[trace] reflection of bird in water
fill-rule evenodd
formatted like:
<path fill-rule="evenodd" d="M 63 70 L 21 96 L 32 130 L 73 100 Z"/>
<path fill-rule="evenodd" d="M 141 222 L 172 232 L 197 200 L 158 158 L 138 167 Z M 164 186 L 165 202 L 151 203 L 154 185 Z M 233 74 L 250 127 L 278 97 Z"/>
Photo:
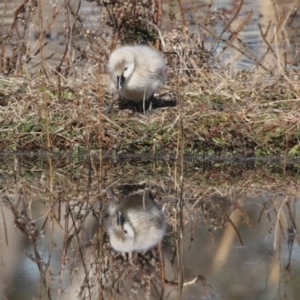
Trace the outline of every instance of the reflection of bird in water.
<path fill-rule="evenodd" d="M 148 191 L 143 194 L 134 194 L 122 199 L 118 206 L 110 208 L 109 217 L 107 223 L 107 230 L 111 247 L 115 250 L 121 252 L 146 251 L 158 244 L 162 239 L 165 233 L 166 227 L 166 222 L 164 214 L 153 198 L 152 194 Z"/>
<path fill-rule="evenodd" d="M 151 100 L 154 94 L 164 83 L 166 79 L 165 68 L 165 63 L 161 54 L 161 53 L 145 45 L 137 45 L 133 46 L 124 46 L 117 49 L 111 53 L 108 64 L 108 69 L 110 76 L 111 86 L 113 91 L 118 91 L 120 96 L 136 102 L 144 100 Z"/>

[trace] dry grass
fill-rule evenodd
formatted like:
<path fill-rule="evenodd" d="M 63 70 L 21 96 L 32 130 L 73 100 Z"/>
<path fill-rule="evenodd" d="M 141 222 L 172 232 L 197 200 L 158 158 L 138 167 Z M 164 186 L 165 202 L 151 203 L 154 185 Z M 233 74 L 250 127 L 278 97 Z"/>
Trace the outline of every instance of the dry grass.
<path fill-rule="evenodd" d="M 272 24 L 275 34 L 261 31 L 266 54 L 258 58 L 239 35 L 252 16 L 248 14 L 233 28 L 243 3 L 239 6 L 231 19 L 227 19 L 224 13 L 207 6 L 197 28 L 187 29 L 183 5 L 170 1 L 168 26 L 161 25 L 161 1 L 142 1 L 143 5 L 132 13 L 128 6 L 120 6 L 120 1 L 91 1 L 96 13 L 102 6 L 101 28 L 68 1 L 54 7 L 51 17 L 45 22 L 41 2 L 25 1 L 13 15 L 13 23 L 3 31 L 0 42 L 1 73 L 0 82 L 0 154 L 3 159 L 1 189 L 2 201 L 13 212 L 16 225 L 30 241 L 35 251 L 28 257 L 38 265 L 45 293 L 40 299 L 60 298 L 65 286 L 65 267 L 74 275 L 79 261 L 82 265 L 80 297 L 89 300 L 98 295 L 114 300 L 119 293 L 130 294 L 130 287 L 148 295 L 151 286 L 159 296 L 163 294 L 165 285 L 176 286 L 180 298 L 184 281 L 182 260 L 183 228 L 188 221 L 191 225 L 191 236 L 198 225 L 200 212 L 208 228 L 220 228 L 227 222 L 232 223 L 241 245 L 244 239 L 229 217 L 234 210 L 240 210 L 245 225 L 252 226 L 240 200 L 247 196 L 269 196 L 263 203 L 260 218 L 269 218 L 270 228 L 284 236 L 286 226 L 295 227 L 292 205 L 299 194 L 298 182 L 300 138 L 299 73 L 291 68 L 298 53 L 291 55 L 286 31 L 293 9 L 277 15 L 277 24 Z M 110 199 L 107 193 L 108 186 L 119 187 L 119 193 L 124 194 L 149 185 L 154 191 L 159 202 L 165 205 L 166 215 L 173 230 L 165 243 L 176 253 L 174 281 L 164 280 L 163 267 L 156 249 L 149 253 L 150 257 L 136 256 L 131 266 L 123 256 L 111 252 L 101 225 L 105 214 L 105 208 Z M 166 105 L 145 113 L 115 107 L 111 115 L 107 116 L 102 113 L 112 99 L 107 87 L 105 66 L 109 53 L 120 43 L 135 41 L 149 43 L 162 50 L 168 65 L 168 80 L 157 101 Z M 49 287 L 51 263 L 43 259 L 37 245 L 45 230 L 52 246 L 58 232 L 61 242 L 59 250 L 62 255 L 55 297 Z M 56 54 L 47 48 L 49 31 L 60 15 L 64 15 L 63 48 L 61 59 L 51 60 Z M 252 67 L 247 70 L 236 69 L 231 63 L 225 63 L 224 54 L 233 49 L 252 62 Z M 35 202 L 42 203 L 43 217 L 37 220 L 32 215 L 31 204 Z M 207 294 L 211 294 L 209 286 L 201 274 L 196 274 Z M 175 25 L 176 6 L 180 12 L 182 25 Z M 124 276 L 129 275 L 133 283 L 131 287 L 124 286 Z M 215 195 L 227 197 L 227 205 L 223 206 L 219 198 L 213 200 Z M 32 27 L 34 23 L 38 25 L 34 42 Z M 217 35 L 218 20 L 223 21 L 223 27 Z M 175 99 L 178 105 L 172 107 L 168 106 Z M 102 274 L 109 270 L 108 278 Z"/>
<path fill-rule="evenodd" d="M 113 38 L 103 40 L 107 33 L 88 32 L 79 16 L 77 23 L 73 24 L 72 29 L 66 29 L 67 40 L 77 48 L 76 55 L 71 61 L 72 50 L 66 45 L 66 54 L 58 64 L 49 65 L 47 59 L 33 69 L 31 64 L 33 50 L 27 47 L 25 58 L 20 56 L 14 62 L 10 52 L 5 50 L 17 31 L 19 22 L 7 32 L 11 35 L 11 40 L 2 40 L 2 61 L 10 61 L 10 68 L 1 70 L 8 75 L 0 78 L 1 110 L 0 151 L 43 151 L 49 148 L 54 151 L 100 149 L 109 155 L 117 149 L 117 153 L 163 153 L 174 154 L 176 150 L 180 105 L 157 109 L 144 115 L 130 110 L 115 110 L 111 116 L 103 116 L 102 112 L 112 98 L 107 89 L 105 66 L 110 49 L 114 47 L 114 35 L 123 36 L 123 31 L 112 26 Z M 213 20 L 223 15 L 208 10 L 199 34 L 190 32 L 186 27 L 177 28 L 165 33 L 162 44 L 169 69 L 169 79 L 166 86 L 161 92 L 161 97 L 167 105 L 169 100 L 175 100 L 182 104 L 182 121 L 184 132 L 184 154 L 197 155 L 204 153 L 255 156 L 273 155 L 295 157 L 299 155 L 299 83 L 299 75 L 287 68 L 280 59 L 272 66 L 264 66 L 264 61 L 245 55 L 255 63 L 250 71 L 235 71 L 224 66 L 215 59 L 214 44 L 206 46 L 205 40 L 199 37 L 208 35 L 207 30 L 213 26 Z M 224 48 L 230 48 L 232 37 L 224 42 L 221 36 L 214 37 L 215 43 L 223 41 Z M 78 31 L 82 39 L 80 45 L 68 31 Z M 266 52 L 275 51 L 278 45 L 269 41 Z M 236 47 L 241 53 L 246 53 L 244 44 L 239 43 Z M 230 28 L 231 19 L 223 30 Z M 29 16 L 24 20 L 31 24 Z M 69 17 L 71 23 L 73 11 L 69 8 L 72 12 Z M 24 74 L 17 77 L 12 74 Z M 42 47 L 46 53 L 46 45 Z"/>

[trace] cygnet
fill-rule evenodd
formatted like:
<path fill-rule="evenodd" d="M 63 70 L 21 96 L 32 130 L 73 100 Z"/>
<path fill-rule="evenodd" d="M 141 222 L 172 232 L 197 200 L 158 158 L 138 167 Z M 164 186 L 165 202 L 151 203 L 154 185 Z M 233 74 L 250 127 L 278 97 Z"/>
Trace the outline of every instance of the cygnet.
<path fill-rule="evenodd" d="M 166 79 L 166 75 L 165 70 L 166 68 L 164 60 L 160 52 L 157 51 L 146 45 L 132 45 L 130 46 L 124 46 L 117 49 L 111 53 L 108 64 L 108 69 L 110 76 L 110 82 L 112 91 L 118 91 L 120 96 L 133 101 L 151 100 L 155 92 L 162 87 Z"/>
<path fill-rule="evenodd" d="M 107 225 L 107 230 L 111 247 L 118 252 L 146 251 L 158 244 L 162 239 L 166 230 L 166 220 L 163 212 L 154 199 L 150 192 L 146 192 L 143 194 L 134 194 L 124 198 L 116 207 L 110 209 L 109 218 Z"/>

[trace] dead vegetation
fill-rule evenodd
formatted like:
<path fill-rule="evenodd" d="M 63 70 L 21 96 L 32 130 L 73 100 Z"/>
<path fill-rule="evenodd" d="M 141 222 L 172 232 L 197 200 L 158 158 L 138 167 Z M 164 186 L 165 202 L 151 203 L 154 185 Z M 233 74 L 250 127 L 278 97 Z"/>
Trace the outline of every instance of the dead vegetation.
<path fill-rule="evenodd" d="M 238 10 L 229 21 L 222 12 L 207 7 L 201 23 L 197 24 L 199 32 L 183 25 L 160 31 L 154 22 L 158 17 L 150 14 L 150 2 L 146 1 L 140 8 L 135 19 L 145 23 L 145 19 L 149 21 L 146 32 L 140 42 L 159 44 L 168 63 L 168 82 L 160 94 L 157 106 L 165 106 L 143 115 L 127 109 L 117 110 L 109 117 L 101 114 L 111 99 L 107 86 L 105 67 L 109 53 L 116 45 L 116 41 L 126 42 L 137 35 L 130 30 L 138 25 L 128 22 L 128 11 L 121 8 L 117 2 L 98 2 L 102 12 L 98 20 L 107 25 L 97 29 L 86 16 L 81 14 L 80 6 L 74 7 L 67 3 L 54 7 L 52 17 L 43 28 L 32 27 L 33 20 L 43 20 L 43 13 L 36 2 L 26 1 L 15 11 L 13 24 L 2 32 L 1 72 L 7 76 L 1 76 L 0 85 L 0 121 L 1 151 L 62 151 L 82 149 L 100 149 L 108 154 L 116 151 L 120 153 L 160 153 L 175 154 L 179 125 L 181 121 L 184 129 L 184 153 L 190 155 L 203 155 L 204 149 L 210 154 L 228 154 L 254 156 L 276 155 L 291 158 L 299 156 L 299 107 L 298 102 L 299 86 L 299 75 L 293 68 L 292 55 L 288 55 L 282 45 L 288 37 L 283 24 L 285 16 L 281 16 L 278 25 L 270 24 L 277 34 L 267 41 L 269 27 L 262 33 L 265 49 L 261 58 L 249 56 L 250 50 L 240 37 L 240 32 L 249 21 L 247 16 L 235 30 L 232 25 L 238 15 Z M 64 31 L 65 40 L 60 62 L 56 51 L 46 48 L 52 41 L 46 37 L 63 34 L 51 32 L 51 26 L 63 11 L 68 12 Z M 252 64 L 251 69 L 238 71 L 233 67 L 222 62 L 222 54 L 233 49 Z M 220 26 L 217 21 L 226 22 L 220 35 L 213 33 L 213 26 Z M 175 107 L 168 107 L 175 102 L 179 104 Z M 224 40 L 225 33 L 230 34 L 228 39 Z M 179 110 L 183 114 L 179 122 Z M 271 56 L 273 63 L 268 63 Z"/>
<path fill-rule="evenodd" d="M 193 240 L 199 233 L 199 228 L 206 228 L 217 250 L 219 241 L 216 234 L 228 224 L 232 226 L 238 245 L 247 245 L 246 240 L 241 227 L 252 228 L 258 222 L 265 223 L 264 232 L 275 236 L 274 248 L 279 247 L 284 239 L 299 243 L 299 238 L 295 234 L 297 227 L 297 219 L 295 209 L 299 193 L 299 184 L 294 177 L 287 176 L 285 183 L 275 175 L 250 170 L 236 175 L 236 182 L 226 171 L 204 170 L 198 173 L 186 172 L 182 190 L 178 189 L 180 182 L 176 180 L 176 173 L 168 174 L 168 169 L 160 170 L 149 164 L 138 164 L 133 168 L 124 163 L 99 166 L 97 161 L 88 159 L 74 163 L 68 168 L 59 160 L 51 159 L 54 170 L 52 177 L 40 158 L 40 164 L 37 160 L 29 164 L 27 160 L 17 159 L 16 170 L 2 170 L 1 191 L 1 199 L 2 211 L 6 206 L 12 212 L 15 224 L 30 245 L 25 252 L 26 257 L 36 264 L 41 275 L 40 282 L 43 287 L 40 291 L 40 299 L 69 299 L 70 295 L 82 299 L 94 299 L 100 296 L 104 299 L 126 299 L 133 291 L 141 300 L 153 297 L 165 299 L 167 294 L 178 289 L 180 283 L 178 275 L 180 258 L 185 254 L 180 250 L 180 230 L 187 225 L 188 231 L 185 235 L 185 247 L 194 247 Z M 169 226 L 169 232 L 163 243 L 163 261 L 161 261 L 161 249 L 154 249 L 145 255 L 134 253 L 131 264 L 128 257 L 111 250 L 105 233 L 101 225 L 105 217 L 107 205 L 111 200 L 107 191 L 107 186 L 119 186 L 113 190 L 121 195 L 133 193 L 150 185 L 157 201 L 164 206 Z M 194 282 L 202 295 L 213 296 L 214 288 L 209 285 L 210 277 L 204 269 L 188 276 L 182 276 L 182 285 L 187 286 L 195 275 Z M 2 235 L 10 243 L 11 235 L 7 218 L 4 213 Z M 59 252 L 60 262 L 54 265 L 48 257 L 57 255 Z M 249 207 L 253 207 L 254 198 L 258 211 L 253 216 Z M 49 241 L 49 247 L 41 248 L 40 241 Z M 172 271 L 165 275 L 164 267 L 172 265 Z M 240 213 L 240 220 L 237 224 L 232 215 Z M 290 259 L 282 262 L 291 268 Z M 180 200 L 184 208 L 180 210 Z M 49 285 L 53 280 L 57 283 Z M 15 177 L 16 185 L 12 184 Z M 8 166 L 13 165 L 7 161 Z M 182 225 L 180 220 L 182 213 Z"/>
<path fill-rule="evenodd" d="M 0 153 L 3 163 L 1 170 L 1 201 L 13 214 L 16 226 L 32 244 L 33 252 L 27 255 L 39 268 L 43 290 L 40 299 L 61 299 L 75 275 L 79 275 L 80 299 L 92 299 L 98 295 L 114 299 L 121 294 L 130 295 L 132 289 L 149 298 L 150 292 L 161 298 L 165 298 L 168 286 L 177 289 L 179 298 L 186 280 L 183 273 L 183 227 L 189 222 L 191 243 L 197 226 L 205 224 L 209 230 L 231 224 L 239 243 L 243 245 L 243 237 L 231 217 L 234 211 L 240 211 L 242 223 L 251 228 L 251 222 L 240 200 L 250 196 L 262 197 L 260 219 L 268 219 L 270 229 L 285 238 L 288 230 L 297 231 L 293 207 L 298 197 L 299 149 L 300 130 L 298 52 L 290 46 L 288 31 L 294 17 L 292 6 L 286 11 L 274 7 L 277 20 L 265 27 L 258 23 L 263 51 L 257 55 L 242 39 L 242 30 L 251 23 L 252 12 L 240 17 L 243 0 L 232 14 L 214 8 L 213 3 L 201 9 L 201 16 L 194 25 L 188 24 L 184 4 L 171 0 L 166 10 L 162 10 L 161 1 L 128 1 L 127 5 L 115 0 L 91 1 L 90 15 L 83 8 L 88 3 L 79 1 L 75 7 L 70 1 L 58 2 L 51 7 L 52 12 L 46 19 L 42 1 L 23 0 L 13 14 L 12 23 L 2 30 L 0 39 Z M 106 192 L 107 187 L 120 185 L 120 194 L 136 191 L 135 185 L 140 182 L 153 189 L 159 202 L 165 205 L 165 212 L 172 230 L 165 243 L 172 251 L 173 257 L 167 259 L 175 270 L 172 278 L 166 278 L 159 251 L 155 249 L 145 257 L 137 255 L 132 266 L 123 256 L 111 252 L 101 225 L 105 214 L 105 206 L 110 200 Z M 143 114 L 132 109 L 116 107 L 110 116 L 102 114 L 112 98 L 107 88 L 107 79 L 105 67 L 109 54 L 118 43 L 150 43 L 162 51 L 168 66 L 168 81 L 157 100 L 157 109 Z M 57 273 L 59 278 L 54 295 L 49 284 L 52 278 L 50 258 L 47 262 L 39 252 L 38 242 L 46 232 L 52 246 L 57 234 L 62 242 L 58 246 L 62 259 Z M 196 274 L 195 282 L 201 282 L 203 295 L 213 297 L 212 287 L 201 274 Z M 31 205 L 36 202 L 42 203 L 43 218 L 34 218 Z M 241 60 L 247 60 L 249 68 L 240 68 L 235 60 L 228 60 L 227 52 Z M 60 31 L 52 30 L 61 17 Z M 62 49 L 53 48 L 53 41 L 57 41 Z M 128 276 L 130 285 L 123 283 Z M 196 7 L 192 14 L 199 13 Z M 82 268 L 77 269 L 79 260 Z"/>

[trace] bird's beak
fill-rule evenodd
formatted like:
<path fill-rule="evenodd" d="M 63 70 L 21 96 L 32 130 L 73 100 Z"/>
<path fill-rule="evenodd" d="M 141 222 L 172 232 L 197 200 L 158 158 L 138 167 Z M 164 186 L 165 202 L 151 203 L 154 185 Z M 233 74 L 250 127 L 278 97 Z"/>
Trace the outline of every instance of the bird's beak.
<path fill-rule="evenodd" d="M 120 76 L 117 75 L 117 89 L 119 90 L 123 88 L 125 80 L 125 77 L 123 75 L 123 74 Z"/>
<path fill-rule="evenodd" d="M 123 214 L 121 212 L 117 212 L 117 223 L 118 227 L 119 225 L 123 226 L 124 222 L 125 222 Z"/>

